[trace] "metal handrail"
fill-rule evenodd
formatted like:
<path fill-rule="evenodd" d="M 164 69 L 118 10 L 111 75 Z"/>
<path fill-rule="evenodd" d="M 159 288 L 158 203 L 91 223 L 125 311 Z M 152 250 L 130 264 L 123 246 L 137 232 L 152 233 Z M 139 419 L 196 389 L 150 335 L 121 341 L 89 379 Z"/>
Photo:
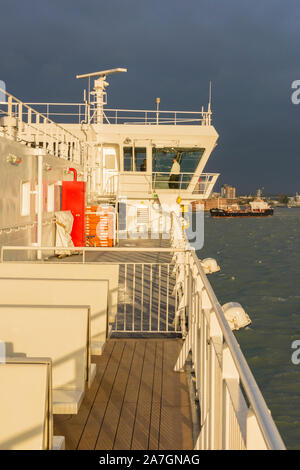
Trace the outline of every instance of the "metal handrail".
<path fill-rule="evenodd" d="M 79 142 L 81 142 L 79 138 L 74 134 L 50 119 L 48 117 L 32 108 L 27 104 L 23 102 L 10 93 L 7 92 L 7 91 L 0 88 L 0 93 L 2 93 L 14 100 L 18 104 L 23 106 L 29 110 L 32 113 L 42 118 L 44 124 L 44 119 L 49 124 L 53 124 L 54 126 L 59 128 L 64 134 L 68 134 L 69 135 L 75 140 Z M 9 103 L 7 102 L 2 102 L 0 105 L 9 105 Z M 16 106 L 16 104 L 12 103 L 12 105 Z M 17 113 L 13 113 L 14 116 L 14 114 L 18 115 Z"/>
<path fill-rule="evenodd" d="M 265 401 L 253 375 L 242 352 L 238 343 L 225 317 L 221 306 L 205 274 L 198 258 L 194 251 L 190 252 L 197 267 L 207 294 L 216 315 L 226 343 L 231 353 L 246 395 L 251 407 L 255 414 L 260 428 L 266 443 L 270 449 L 285 450 L 285 446 L 271 415 Z"/>
<path fill-rule="evenodd" d="M 174 185 L 174 189 L 182 190 L 186 190 L 191 182 L 192 179 L 195 174 L 190 172 L 191 173 L 184 173 L 180 172 L 177 176 L 179 177 L 179 179 L 175 181 L 169 181 L 171 175 L 172 175 L 170 171 L 168 172 L 163 172 L 159 171 L 157 172 L 152 172 L 152 185 L 153 189 L 160 189 L 158 185 L 165 184 L 170 184 Z M 185 181 L 183 180 L 186 175 L 189 178 Z M 158 180 L 159 176 L 162 176 L 163 180 Z M 170 186 L 169 187 L 169 189 L 173 189 Z"/>
<path fill-rule="evenodd" d="M 238 343 L 225 317 L 223 310 L 201 265 L 201 262 L 197 256 L 194 249 L 190 246 L 184 230 L 177 215 L 173 211 L 172 216 L 172 226 L 173 238 L 176 229 L 179 232 L 175 238 L 175 242 L 180 238 L 183 242 L 188 252 L 196 266 L 204 288 L 217 319 L 223 335 L 223 339 L 228 347 L 238 373 L 242 385 L 250 405 L 250 407 L 254 413 L 263 437 L 268 448 L 274 450 L 285 450 L 286 448 L 267 406 L 262 394 L 250 369 Z"/>
<path fill-rule="evenodd" d="M 139 247 L 99 247 L 73 247 L 51 246 L 16 246 L 9 245 L 5 246 L 1 246 L 0 263 L 4 263 L 4 252 L 7 251 L 63 251 L 83 252 L 83 262 L 85 262 L 85 252 L 110 252 L 114 253 L 119 252 L 126 252 L 130 251 L 139 252 L 150 252 L 148 253 L 157 252 L 167 253 L 186 252 L 186 248 L 166 247 L 149 248 Z"/>
<path fill-rule="evenodd" d="M 1 102 L 0 107 L 7 106 L 7 111 L 1 109 L 2 115 L 13 117 L 18 121 L 23 122 L 37 134 L 47 138 L 49 142 L 63 143 L 64 145 L 68 145 L 68 143 L 76 143 L 79 156 L 83 147 L 89 152 L 90 146 L 87 142 L 82 141 L 74 134 L 49 118 L 49 117 L 37 111 L 10 93 L 9 94 L 6 90 L 0 89 L 0 93 L 2 93 L 8 98 L 7 102 Z M 24 109 L 25 107 L 27 111 L 27 120 L 23 120 Z M 44 126 L 49 126 L 50 130 L 54 130 L 56 132 L 49 133 Z M 72 157 L 72 151 L 76 151 L 70 146 L 70 157 Z M 57 148 L 54 152 L 55 155 L 61 151 Z M 35 115 L 35 123 L 32 122 L 32 116 Z M 22 135 L 25 133 L 21 130 Z M 63 138 L 63 142 L 59 141 Z"/>
<path fill-rule="evenodd" d="M 199 194 L 205 194 L 208 186 L 213 178 L 219 174 L 213 173 L 202 173 L 198 175 L 192 172 L 181 172 L 178 174 L 179 178 L 177 181 L 169 182 L 170 175 L 171 177 L 171 172 L 157 171 L 152 173 L 152 183 L 153 189 L 160 189 L 158 186 L 161 184 L 166 184 L 170 182 L 171 183 L 175 185 L 174 189 L 187 190 L 189 186 L 192 182 L 192 179 L 195 183 L 196 186 L 199 180 L 204 186 L 202 189 L 194 189 L 193 192 Z M 160 180 L 157 178 L 160 176 L 164 179 Z M 198 181 L 194 179 L 193 178 L 199 179 Z"/>
<path fill-rule="evenodd" d="M 127 124 L 172 124 L 174 125 L 182 123 L 182 124 L 190 122 L 200 123 L 203 125 L 211 125 L 211 120 L 212 112 L 203 110 L 199 111 L 162 110 L 156 111 L 158 110 L 135 109 L 137 110 L 129 109 L 105 108 L 104 111 L 106 120 L 108 124 L 116 124 L 120 123 Z M 46 112 L 44 113 L 48 116 L 80 116 L 89 116 L 89 122 L 93 122 L 93 118 L 96 107 L 93 103 L 84 102 L 82 103 L 65 103 L 33 102 L 28 102 L 27 105 L 42 106 L 46 107 Z M 62 113 L 50 112 L 50 107 L 73 107 L 78 108 L 78 112 L 70 112 Z M 179 117 L 179 115 L 186 116 L 192 116 L 192 118 L 188 119 L 184 117 Z M 126 120 L 130 121 L 134 119 L 141 122 L 126 122 Z M 168 115 L 171 117 L 161 117 L 161 115 Z M 121 115 L 120 113 L 125 113 L 129 116 Z M 139 117 L 138 114 L 143 114 L 144 116 Z M 137 116 L 130 116 L 131 114 L 135 114 Z M 197 119 L 196 116 L 200 116 Z"/>

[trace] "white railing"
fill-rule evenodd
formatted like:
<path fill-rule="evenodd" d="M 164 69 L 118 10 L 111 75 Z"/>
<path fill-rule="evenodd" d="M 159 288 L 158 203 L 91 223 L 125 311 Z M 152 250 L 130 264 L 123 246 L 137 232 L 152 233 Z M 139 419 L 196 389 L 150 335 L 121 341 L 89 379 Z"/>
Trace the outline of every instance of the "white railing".
<path fill-rule="evenodd" d="M 112 175 L 106 174 L 104 180 L 104 186 L 102 191 L 101 189 L 101 195 L 112 196 L 117 195 L 119 192 L 119 174 L 114 174 Z"/>
<path fill-rule="evenodd" d="M 198 176 L 191 172 L 182 172 L 177 175 L 177 180 L 170 180 L 170 172 L 152 172 L 152 186 L 154 190 L 159 189 L 177 189 L 181 191 L 189 189 L 190 184 L 194 185 L 193 186 L 192 193 L 198 195 L 202 195 L 209 198 L 209 195 L 214 186 L 219 174 L 215 173 L 203 173 Z"/>
<path fill-rule="evenodd" d="M 203 199 L 209 197 L 219 175 L 216 173 L 203 173 L 199 176 L 197 176 L 193 173 L 179 173 L 177 181 L 170 181 L 170 172 L 155 172 L 151 173 L 141 172 L 137 172 L 133 173 L 129 172 L 124 172 L 105 176 L 103 180 L 103 186 L 100 190 L 100 196 L 113 196 L 119 194 L 140 194 L 142 198 L 145 193 L 152 194 L 157 190 L 161 189 L 185 191 L 189 194 L 191 199 L 193 195 L 198 196 L 203 196 Z M 127 182 L 125 177 L 130 177 L 130 180 Z"/>
<path fill-rule="evenodd" d="M 185 244 L 187 252 L 174 254 L 177 268 L 179 272 L 177 276 L 177 290 L 181 290 L 183 294 L 183 300 L 181 304 L 182 312 L 186 319 L 188 330 L 181 353 L 175 366 L 176 371 L 183 370 L 186 361 L 191 351 L 196 383 L 196 392 L 200 408 L 200 423 L 201 429 L 196 444 L 196 449 L 209 449 L 213 450 L 222 449 L 239 450 L 264 449 L 285 449 L 284 444 L 239 345 L 229 326 L 222 309 L 205 274 L 200 261 L 194 251 L 190 249 L 182 229 L 180 219 L 173 214 L 172 223 L 172 246 L 182 248 Z"/>
<path fill-rule="evenodd" d="M 16 140 L 29 146 L 35 148 L 40 148 L 52 155 L 77 163 L 83 163 L 88 157 L 91 150 L 89 145 L 81 140 L 74 134 L 52 120 L 47 116 L 40 113 L 9 93 L 0 89 L 0 93 L 6 97 L 6 101 L 0 103 L 0 134 L 8 138 Z"/>
<path fill-rule="evenodd" d="M 198 181 L 197 181 L 193 190 L 193 194 L 198 195 L 204 195 L 204 199 L 209 198 L 212 192 L 218 178 L 220 174 L 218 173 L 202 173 L 199 177 Z"/>
<path fill-rule="evenodd" d="M 112 332 L 114 336 L 145 334 L 149 335 L 164 334 L 180 336 L 182 332 L 182 326 L 179 314 L 179 298 L 174 288 L 177 281 L 177 275 L 173 275 L 173 270 L 169 261 L 156 261 L 158 252 L 167 255 L 167 259 L 171 259 L 169 254 L 174 252 L 174 248 L 143 248 L 133 249 L 124 248 L 74 247 L 65 249 L 71 252 L 82 253 L 82 264 L 88 263 L 87 253 L 117 253 L 117 260 L 110 259 L 110 264 L 117 264 L 119 268 L 118 291 L 118 306 L 115 321 L 112 325 Z M 61 248 L 50 247 L 2 246 L 1 251 L 1 263 L 14 261 L 6 261 L 4 253 L 11 252 L 25 252 L 30 251 L 51 253 L 61 252 Z M 124 261 L 133 257 L 132 253 L 137 251 L 142 254 L 143 262 Z M 122 254 L 125 254 L 124 260 L 120 259 Z M 146 260 L 150 254 L 150 261 Z M 90 261 L 95 262 L 95 259 Z"/>
<path fill-rule="evenodd" d="M 81 247 L 72 247 L 42 246 L 19 246 L 7 245 L 5 246 L 1 246 L 0 255 L 0 263 L 12 261 L 10 260 L 5 260 L 5 253 L 10 252 L 24 252 L 29 251 L 35 252 L 39 251 L 44 252 L 48 252 L 54 255 L 56 251 L 61 251 L 74 252 L 74 254 L 82 254 L 82 259 L 77 262 L 83 264 L 89 262 L 86 258 L 87 253 L 98 252 L 125 253 L 127 252 L 146 253 L 155 253 L 159 252 L 164 253 L 185 252 L 185 248 L 180 249 L 173 247 L 167 248 L 145 247 L 141 248 L 133 247 L 135 248 L 117 247 L 89 247 L 85 246 Z"/>
<path fill-rule="evenodd" d="M 203 173 L 199 176 L 197 176 L 193 173 L 179 173 L 177 181 L 170 181 L 170 172 L 153 172 L 152 174 L 144 172 L 136 172 L 132 174 L 131 172 L 124 172 L 105 177 L 103 187 L 100 192 L 101 195 L 105 195 L 107 196 L 119 194 L 141 193 L 141 196 L 147 192 L 151 194 L 157 190 L 163 189 L 185 191 L 193 195 L 197 196 L 201 195 L 205 198 L 209 197 L 219 175 L 216 173 Z M 130 177 L 129 182 L 126 182 L 126 177 Z"/>
<path fill-rule="evenodd" d="M 186 111 L 144 110 L 122 109 L 110 109 L 108 108 L 104 110 L 104 124 L 159 125 L 203 125 L 210 126 L 212 121 L 212 112 L 203 110 L 199 111 Z M 97 113 L 97 108 L 91 103 L 54 103 L 32 102 L 27 104 L 39 109 L 49 118 L 55 119 L 61 122 L 78 123 L 85 122 L 83 123 L 91 124 L 95 122 Z"/>
<path fill-rule="evenodd" d="M 170 172 L 158 171 L 152 173 L 152 185 L 153 189 L 173 189 L 186 190 L 191 182 L 194 175 L 192 172 L 180 173 L 177 175 L 172 175 L 178 178 L 175 180 L 170 180 L 171 175 Z"/>
<path fill-rule="evenodd" d="M 112 329 L 113 335 L 119 336 L 123 334 L 127 336 L 138 334 L 170 334 L 181 335 L 181 325 L 177 315 L 178 299 L 174 291 L 176 279 L 171 276 L 172 269 L 170 263 L 161 262 L 155 262 L 125 263 L 119 262 L 119 269 L 118 311 Z"/>

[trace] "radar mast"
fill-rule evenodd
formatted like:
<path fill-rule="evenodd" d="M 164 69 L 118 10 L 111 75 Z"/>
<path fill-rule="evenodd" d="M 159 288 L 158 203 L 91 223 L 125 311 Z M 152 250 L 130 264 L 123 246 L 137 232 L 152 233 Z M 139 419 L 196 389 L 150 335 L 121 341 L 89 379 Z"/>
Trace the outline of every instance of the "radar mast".
<path fill-rule="evenodd" d="M 77 75 L 76 76 L 77 79 L 96 77 L 99 77 L 94 80 L 94 90 L 88 93 L 95 96 L 96 113 L 96 117 L 95 122 L 98 124 L 103 124 L 104 112 L 104 107 L 107 103 L 107 98 L 106 87 L 110 85 L 106 80 L 107 75 L 108 75 L 120 72 L 127 72 L 127 68 L 114 68 L 116 69 L 111 69 L 95 72 L 85 74 Z"/>

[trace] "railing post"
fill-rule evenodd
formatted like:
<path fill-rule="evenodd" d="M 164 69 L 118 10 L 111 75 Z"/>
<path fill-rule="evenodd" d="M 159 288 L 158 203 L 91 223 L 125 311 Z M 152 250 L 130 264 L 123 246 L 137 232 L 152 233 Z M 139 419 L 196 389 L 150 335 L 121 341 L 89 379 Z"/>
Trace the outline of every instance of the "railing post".
<path fill-rule="evenodd" d="M 31 125 L 32 121 L 32 112 L 31 108 L 29 108 L 27 114 L 27 124 L 30 125 Z"/>
<path fill-rule="evenodd" d="M 228 346 L 224 343 L 222 354 L 222 376 L 223 380 L 222 393 L 222 408 L 221 412 L 222 418 L 222 450 L 229 450 L 230 446 L 230 417 L 230 397 L 228 388 L 226 384 L 226 380 L 237 381 L 235 382 L 239 383 L 239 375 L 233 360 L 232 355 Z"/>
<path fill-rule="evenodd" d="M 39 144 L 40 144 L 39 140 L 40 140 L 39 134 L 40 132 L 40 128 L 39 124 L 40 122 L 40 118 L 39 114 L 36 113 L 35 116 L 35 122 L 38 127 L 37 126 L 37 131 L 35 135 L 36 141 L 36 145 L 39 149 Z"/>
<path fill-rule="evenodd" d="M 222 421 L 221 417 L 222 409 L 222 373 L 219 361 L 222 356 L 223 340 L 223 336 L 215 313 L 213 310 L 210 315 L 210 385 L 209 408 L 210 409 L 209 424 L 210 431 L 209 438 L 209 449 L 214 450 L 220 450 L 222 446 Z"/>
<path fill-rule="evenodd" d="M 47 147 L 46 137 L 45 139 L 45 137 L 47 126 L 47 120 L 46 116 L 43 120 L 44 133 L 43 142 L 43 147 L 45 151 Z"/>
<path fill-rule="evenodd" d="M 205 404 L 206 398 L 206 375 L 207 371 L 206 366 L 206 322 L 205 315 L 203 309 L 203 303 L 204 289 L 202 289 L 200 298 L 201 300 L 201 307 L 198 306 L 198 311 L 201 316 L 200 317 L 198 325 L 200 326 L 200 334 L 199 349 L 199 353 L 197 350 L 197 357 L 199 357 L 200 365 L 200 382 L 199 387 L 200 403 L 201 421 L 201 425 L 203 425 L 205 420 L 206 412 L 206 408 Z"/>
<path fill-rule="evenodd" d="M 12 112 L 12 96 L 9 95 L 7 101 L 8 105 L 7 107 L 8 113 L 8 117 L 11 118 L 13 113 Z"/>
<path fill-rule="evenodd" d="M 8 101 L 7 99 L 8 105 L 7 109 L 8 111 L 8 119 L 9 117 L 7 128 L 7 134 L 9 138 L 12 138 L 13 136 L 12 117 L 13 119 L 13 103 L 12 96 L 8 96 Z"/>
<path fill-rule="evenodd" d="M 265 441 L 263 437 L 255 415 L 253 411 L 250 406 L 247 416 L 246 437 L 246 450 L 268 450 Z"/>
<path fill-rule="evenodd" d="M 19 103 L 18 106 L 18 116 L 19 126 L 21 125 L 22 121 L 23 110 L 23 106 L 22 103 Z"/>
<path fill-rule="evenodd" d="M 42 245 L 42 234 L 43 212 L 43 169 L 44 151 L 41 149 L 36 149 L 36 153 L 38 161 L 38 183 L 37 187 L 38 195 L 38 203 L 37 226 L 37 244 L 40 248 Z M 40 249 L 37 253 L 37 259 L 42 260 L 42 253 Z"/>
<path fill-rule="evenodd" d="M 201 344 L 202 338 L 201 322 L 203 318 L 202 305 L 202 296 L 201 292 L 197 288 L 195 295 L 195 309 L 193 323 L 193 332 L 192 340 L 193 346 L 192 351 L 192 355 L 195 368 L 196 384 L 197 395 L 200 403 L 202 388 L 201 390 L 202 383 L 201 379 L 202 375 L 202 367 L 201 369 L 202 361 L 202 342 Z M 196 284 L 197 287 L 197 281 Z"/>

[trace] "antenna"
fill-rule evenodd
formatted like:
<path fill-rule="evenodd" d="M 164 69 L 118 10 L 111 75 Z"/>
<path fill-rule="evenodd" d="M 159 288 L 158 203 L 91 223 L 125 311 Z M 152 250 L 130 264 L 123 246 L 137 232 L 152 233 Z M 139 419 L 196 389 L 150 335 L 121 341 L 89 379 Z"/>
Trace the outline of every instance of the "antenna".
<path fill-rule="evenodd" d="M 156 113 L 156 124 L 160 123 L 159 122 L 159 111 L 160 97 L 157 97 L 156 100 L 156 108 L 157 106 Z"/>
<path fill-rule="evenodd" d="M 100 77 L 106 78 L 106 75 L 110 75 L 113 73 L 123 72 L 127 72 L 127 69 L 123 69 L 119 67 L 120 68 L 114 69 L 104 70 L 100 70 L 100 72 L 97 72 L 85 73 L 82 75 L 76 75 L 76 78 L 82 78 L 95 77 L 99 76 Z"/>
<path fill-rule="evenodd" d="M 101 77 L 106 78 L 106 75 L 112 74 L 120 72 L 127 72 L 127 68 L 116 68 L 114 69 L 110 69 L 102 71 L 89 73 L 80 75 L 76 75 L 77 80 L 78 79 L 92 77 L 97 76 Z"/>
<path fill-rule="evenodd" d="M 95 72 L 85 74 L 77 75 L 76 76 L 77 79 L 88 78 L 95 77 L 99 77 L 94 80 L 94 91 L 90 92 L 89 91 L 89 95 L 93 94 L 95 95 L 96 113 L 96 123 L 103 124 L 104 111 L 103 109 L 105 104 L 107 104 L 107 99 L 106 101 L 107 94 L 105 90 L 109 84 L 106 80 L 106 75 L 114 74 L 120 72 L 127 72 L 127 68 L 114 68 L 116 69 L 111 69 Z"/>
<path fill-rule="evenodd" d="M 211 111 L 212 94 L 212 81 L 210 81 L 209 84 L 209 101 L 208 108 L 209 106 L 209 111 Z"/>

